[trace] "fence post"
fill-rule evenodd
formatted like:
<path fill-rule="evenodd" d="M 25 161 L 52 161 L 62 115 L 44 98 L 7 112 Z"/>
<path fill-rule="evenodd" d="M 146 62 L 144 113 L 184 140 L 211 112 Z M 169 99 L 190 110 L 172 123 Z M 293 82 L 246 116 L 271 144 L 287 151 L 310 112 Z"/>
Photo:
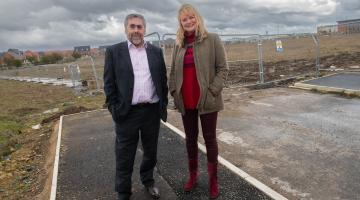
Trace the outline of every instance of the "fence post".
<path fill-rule="evenodd" d="M 264 83 L 264 69 L 263 65 L 262 50 L 262 39 L 260 34 L 258 37 L 258 54 L 259 70 L 259 79 L 260 83 Z"/>
<path fill-rule="evenodd" d="M 176 34 L 170 33 L 166 33 L 162 35 L 163 50 L 164 57 L 166 65 L 168 66 L 168 62 L 167 64 L 166 60 L 167 62 L 166 57 L 166 45 L 165 40 L 166 36 L 176 36 Z"/>
<path fill-rule="evenodd" d="M 90 57 L 92 63 L 92 67 L 93 73 L 94 74 L 96 83 L 97 91 L 100 91 L 100 85 L 99 87 L 98 77 L 95 66 L 94 59 L 90 54 L 89 58 Z"/>
<path fill-rule="evenodd" d="M 316 69 L 316 77 L 320 76 L 319 75 L 320 61 L 320 47 L 318 38 L 314 35 L 316 34 L 312 34 L 312 37 L 314 42 L 316 46 L 316 67 L 315 65 Z"/>
<path fill-rule="evenodd" d="M 74 63 L 72 63 L 68 65 L 69 72 L 72 80 L 73 87 L 76 88 L 76 81 L 79 81 L 80 79 L 80 70 L 78 64 Z"/>

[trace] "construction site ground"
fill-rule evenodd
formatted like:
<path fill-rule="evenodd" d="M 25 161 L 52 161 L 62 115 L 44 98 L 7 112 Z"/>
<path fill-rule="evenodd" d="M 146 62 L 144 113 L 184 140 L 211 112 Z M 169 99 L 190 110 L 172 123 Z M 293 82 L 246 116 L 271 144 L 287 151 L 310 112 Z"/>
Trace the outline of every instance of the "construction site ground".
<path fill-rule="evenodd" d="M 249 90 L 242 88 L 224 89 L 225 110 L 219 114 L 217 132 L 220 155 L 273 189 L 291 199 L 358 199 L 360 195 L 360 179 L 359 175 L 360 161 L 360 98 L 348 98 L 335 94 L 326 94 L 298 89 L 284 88 L 274 88 L 259 90 Z M 169 113 L 169 123 L 183 130 L 180 114 L 172 109 Z M 198 139 L 203 143 L 201 135 Z"/>
<path fill-rule="evenodd" d="M 360 179 L 358 175 L 358 170 L 360 166 L 360 136 L 359 132 L 360 116 L 360 98 L 346 98 L 340 95 L 332 94 L 322 94 L 315 92 L 289 88 L 274 88 L 258 90 L 250 90 L 243 88 L 224 89 L 225 108 L 220 114 L 218 120 L 217 135 L 220 155 L 234 165 L 289 199 L 357 199 L 360 195 Z M 65 121 L 62 150 L 62 157 L 60 157 L 58 197 L 85 197 L 101 199 L 113 197 L 113 147 L 113 129 L 110 115 L 105 111 L 69 116 Z M 206 157 L 201 153 L 201 175 L 199 188 L 191 195 L 182 192 L 182 185 L 186 179 L 186 159 L 184 140 L 162 125 L 159 141 L 159 161 L 156 174 L 157 179 L 166 199 L 207 199 Z M 222 166 L 220 170 L 219 177 L 222 193 L 221 199 L 267 199 L 267 196 Z M 146 195 L 138 179 L 138 168 L 134 169 L 134 194 L 133 199 L 147 199 Z M 180 113 L 171 108 L 170 103 L 168 122 L 183 131 Z M 100 180 L 107 187 L 97 187 Z M 203 143 L 201 133 L 198 140 Z M 140 151 L 137 156 L 142 156 Z"/>

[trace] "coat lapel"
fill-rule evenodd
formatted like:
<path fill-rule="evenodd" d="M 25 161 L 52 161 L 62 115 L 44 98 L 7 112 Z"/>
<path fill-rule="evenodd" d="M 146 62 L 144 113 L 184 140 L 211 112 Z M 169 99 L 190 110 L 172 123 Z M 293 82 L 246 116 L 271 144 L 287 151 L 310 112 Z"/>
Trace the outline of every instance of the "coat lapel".
<path fill-rule="evenodd" d="M 124 57 L 122 58 L 124 59 L 126 64 L 125 65 L 129 70 L 130 72 L 131 70 L 132 74 L 134 74 L 133 70 L 133 66 L 132 65 L 129 51 L 127 42 L 123 42 L 121 48 L 121 53 Z"/>
<path fill-rule="evenodd" d="M 154 67 L 154 60 L 155 58 L 153 54 L 154 51 L 152 51 L 152 47 L 148 42 L 147 46 L 146 51 L 149 67 L 150 72 L 152 76 L 153 77 L 154 77 L 154 73 L 153 73 L 155 65 Z"/>

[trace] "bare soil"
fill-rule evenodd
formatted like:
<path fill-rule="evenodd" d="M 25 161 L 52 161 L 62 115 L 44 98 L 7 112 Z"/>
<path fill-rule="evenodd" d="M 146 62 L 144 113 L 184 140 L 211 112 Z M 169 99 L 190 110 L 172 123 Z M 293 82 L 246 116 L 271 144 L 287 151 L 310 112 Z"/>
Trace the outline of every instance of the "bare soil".
<path fill-rule="evenodd" d="M 102 108 L 104 101 L 103 95 L 96 96 L 84 95 L 78 96 L 69 88 L 57 86 L 50 86 L 12 81 L 8 81 L 0 80 L 0 103 L 0 124 L 5 124 L 4 128 L 0 129 L 0 135 L 2 139 L 0 143 L 0 182 L 0 199 L 49 199 L 49 178 L 51 179 L 52 173 L 54 145 L 57 133 L 55 125 L 60 115 L 74 113 L 87 110 L 92 110 Z M 51 113 L 44 113 L 44 112 L 58 107 L 58 111 Z M 32 126 L 40 124 L 40 129 L 33 129 Z M 14 130 L 14 124 L 19 128 Z"/>

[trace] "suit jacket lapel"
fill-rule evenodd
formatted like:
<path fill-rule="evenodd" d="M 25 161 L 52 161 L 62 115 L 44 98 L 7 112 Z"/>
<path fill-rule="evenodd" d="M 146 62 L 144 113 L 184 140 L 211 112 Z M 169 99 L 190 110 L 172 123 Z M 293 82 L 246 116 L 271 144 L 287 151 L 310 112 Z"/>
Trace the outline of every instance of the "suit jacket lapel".
<path fill-rule="evenodd" d="M 153 52 L 155 52 L 151 50 L 152 47 L 148 42 L 147 46 L 146 51 L 149 67 L 150 72 L 152 76 L 153 77 L 154 77 L 154 73 L 153 73 L 155 65 L 154 67 L 154 57 Z"/>
<path fill-rule="evenodd" d="M 124 58 L 126 63 L 125 67 L 127 67 L 132 73 L 133 74 L 134 74 L 133 69 L 133 68 L 130 55 L 127 42 L 128 41 L 124 42 L 123 41 L 121 48 L 121 49 L 123 56 L 123 60 Z"/>

